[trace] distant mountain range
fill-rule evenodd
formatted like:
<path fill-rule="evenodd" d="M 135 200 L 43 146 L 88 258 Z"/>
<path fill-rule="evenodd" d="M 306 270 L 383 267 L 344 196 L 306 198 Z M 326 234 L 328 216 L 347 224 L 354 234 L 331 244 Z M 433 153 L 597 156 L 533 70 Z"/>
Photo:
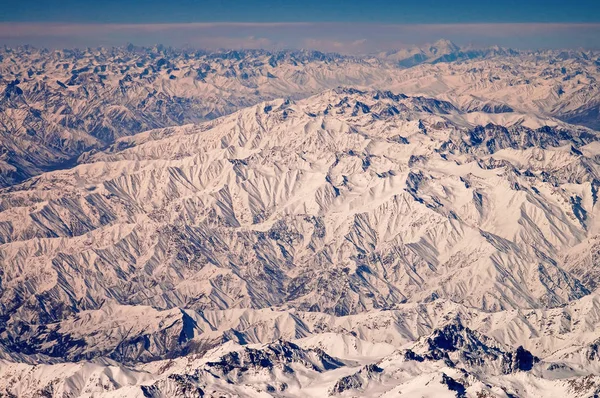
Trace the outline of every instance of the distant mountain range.
<path fill-rule="evenodd" d="M 439 40 L 431 45 L 381 53 L 376 55 L 378 58 L 396 63 L 398 66 L 407 68 L 426 63 L 434 64 L 444 62 L 468 61 L 473 59 L 488 58 L 496 56 L 501 56 L 505 57 L 514 56 L 519 56 L 521 52 L 510 49 L 495 47 L 481 49 L 469 48 L 461 48 L 450 41 L 446 40 Z"/>
<path fill-rule="evenodd" d="M 308 51 L 261 51 L 185 52 L 161 47 L 46 51 L 26 47 L 2 50 L 0 61 L 0 376 L 0 396 L 15 397 L 543 397 L 588 398 L 600 395 L 600 136 L 598 120 L 600 63 L 597 52 L 519 52 L 503 49 L 462 49 L 445 40 L 429 46 L 359 58 Z"/>
<path fill-rule="evenodd" d="M 462 49 L 447 41 L 440 41 L 430 46 L 365 57 L 352 57 L 309 51 L 229 51 L 216 53 L 179 51 L 161 47 L 149 49 L 130 46 L 124 48 L 48 51 L 26 47 L 0 50 L 0 159 L 0 186 L 7 186 L 43 172 L 73 166 L 84 151 L 106 147 L 119 138 L 151 129 L 209 120 L 266 100 L 285 97 L 297 100 L 339 85 L 375 89 L 388 89 L 413 95 L 440 96 L 465 111 L 478 110 L 501 112 L 512 109 L 555 117 L 593 128 L 600 128 L 598 116 L 599 97 L 597 79 L 599 67 L 598 54 L 578 52 L 555 52 L 525 53 L 496 48 L 482 50 Z"/>

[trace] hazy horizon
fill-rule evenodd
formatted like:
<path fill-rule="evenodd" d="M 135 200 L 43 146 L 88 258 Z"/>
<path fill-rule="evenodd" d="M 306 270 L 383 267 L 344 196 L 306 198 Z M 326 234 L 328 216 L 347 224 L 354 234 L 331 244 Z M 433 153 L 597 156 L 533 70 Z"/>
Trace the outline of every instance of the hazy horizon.
<path fill-rule="evenodd" d="M 263 49 L 267 50 L 304 49 L 355 55 L 394 50 L 432 43 L 441 39 L 447 39 L 460 46 L 487 47 L 495 45 L 523 50 L 578 48 L 596 50 L 600 48 L 600 23 L 483 23 L 461 24 L 405 24 L 401 25 L 364 23 L 360 24 L 315 22 L 273 23 L 244 23 L 240 22 L 125 24 L 108 23 L 96 24 L 81 23 L 15 22 L 0 22 L 0 44 L 12 47 L 29 44 L 35 47 L 54 49 L 65 48 L 81 48 L 102 46 L 117 47 L 133 44 L 146 47 L 161 44 L 169 47 L 213 50 L 222 49 Z"/>
<path fill-rule="evenodd" d="M 174 0 L 167 2 L 152 0 L 92 1 L 70 0 L 31 0 L 5 3 L 0 19 L 0 45 L 12 46 L 30 44 L 37 47 L 60 48 L 107 46 L 120 46 L 130 43 L 142 46 L 161 44 L 168 46 L 213 49 L 225 48 L 294 49 L 302 48 L 350 54 L 360 54 L 391 50 L 430 43 L 444 37 L 462 46 L 485 47 L 495 45 L 519 49 L 600 48 L 600 4 L 591 0 L 576 0 L 569 2 L 554 0 L 507 0 L 492 3 L 475 0 L 458 0 L 451 2 L 440 0 L 405 1 L 375 0 L 365 3 L 355 0 L 307 0 L 300 2 L 258 0 L 246 1 L 224 0 L 212 1 Z"/>

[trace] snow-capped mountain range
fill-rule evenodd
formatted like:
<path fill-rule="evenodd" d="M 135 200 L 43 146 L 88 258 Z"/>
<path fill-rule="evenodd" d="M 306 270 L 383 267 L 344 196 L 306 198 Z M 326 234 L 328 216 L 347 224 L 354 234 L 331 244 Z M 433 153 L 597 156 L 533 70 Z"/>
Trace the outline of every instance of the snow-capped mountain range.
<path fill-rule="evenodd" d="M 304 51 L 227 51 L 215 53 L 136 48 L 45 51 L 27 47 L 0 50 L 0 342 L 0 396 L 19 397 L 531 397 L 592 397 L 600 395 L 600 218 L 597 204 L 600 185 L 599 53 L 579 51 L 524 52 L 498 48 L 475 50 L 440 41 L 430 46 L 359 57 Z"/>
<path fill-rule="evenodd" d="M 503 112 L 512 110 L 557 118 L 593 128 L 600 128 L 598 116 L 598 92 L 599 54 L 592 52 L 521 52 L 500 48 L 478 49 L 461 48 L 450 42 L 442 40 L 429 46 L 361 57 L 353 57 L 309 51 L 227 51 L 215 53 L 184 51 L 158 47 L 150 49 L 131 46 L 124 48 L 48 51 L 25 47 L 0 51 L 0 186 L 8 186 L 46 171 L 72 167 L 82 153 L 112 144 L 116 139 L 152 129 L 209 120 L 264 101 L 280 98 L 300 99 L 339 86 L 385 90 L 445 99 L 463 111 Z"/>
<path fill-rule="evenodd" d="M 335 87 L 304 99 L 268 100 L 209 121 L 119 136 L 112 144 L 82 153 L 72 167 L 46 172 L 0 190 L 0 392 L 10 396 L 308 396 L 589 397 L 600 392 L 599 342 L 600 302 L 596 254 L 598 242 L 599 132 L 528 109 L 464 109 L 464 103 L 390 91 Z"/>

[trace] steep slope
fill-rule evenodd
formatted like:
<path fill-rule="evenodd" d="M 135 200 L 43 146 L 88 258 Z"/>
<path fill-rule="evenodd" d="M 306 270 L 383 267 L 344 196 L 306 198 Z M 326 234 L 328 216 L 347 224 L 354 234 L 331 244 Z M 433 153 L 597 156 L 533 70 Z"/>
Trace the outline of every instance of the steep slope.
<path fill-rule="evenodd" d="M 594 270 L 577 268 L 566 254 L 578 250 L 597 235 L 596 199 L 598 186 L 597 133 L 554 120 L 515 114 L 499 120 L 481 113 L 476 121 L 448 102 L 387 92 L 335 89 L 298 102 L 279 100 L 260 104 L 204 124 L 156 130 L 120 139 L 104 151 L 87 153 L 73 169 L 47 173 L 0 192 L 0 312 L 0 341 L 4 358 L 50 362 L 106 357 L 126 364 L 204 351 L 224 340 L 268 343 L 270 337 L 303 338 L 319 332 L 315 324 L 290 314 L 293 334 L 282 336 L 222 331 L 193 340 L 221 323 L 206 318 L 208 310 L 276 307 L 341 316 L 443 299 L 486 311 L 512 310 L 517 327 L 524 328 L 519 310 L 561 306 L 589 294 L 598 282 Z M 410 337 L 414 339 L 440 323 L 431 323 Z M 502 339 L 513 346 L 512 330 Z"/>
<path fill-rule="evenodd" d="M 598 129 L 598 54 L 591 52 L 518 52 L 496 48 L 484 49 L 461 49 L 446 40 L 429 46 L 374 56 L 352 57 L 308 51 L 269 52 L 256 50 L 209 53 L 174 50 L 160 47 L 149 49 L 130 46 L 126 48 L 47 51 L 30 48 L 0 49 L 0 186 L 8 186 L 45 171 L 70 167 L 76 164 L 78 156 L 87 150 L 102 148 L 119 138 L 151 129 L 209 120 L 264 101 L 284 97 L 298 99 L 341 85 L 393 90 L 413 95 L 442 96 L 464 111 L 490 113 L 521 112 L 555 116 L 564 120 Z"/>
<path fill-rule="evenodd" d="M 161 311 L 141 306 L 123 306 L 107 303 L 98 309 L 85 311 L 69 316 L 57 323 L 30 325 L 4 342 L 1 353 L 4 359 L 31 363 L 94 360 L 101 359 L 131 365 L 138 363 L 189 355 L 201 355 L 225 342 L 232 342 L 243 345 L 272 342 L 279 339 L 296 340 L 304 347 L 319 348 L 335 356 L 362 360 L 383 355 L 427 335 L 451 322 L 458 320 L 469 328 L 492 338 L 501 346 L 512 347 L 523 346 L 540 358 L 569 362 L 573 368 L 589 369 L 598 357 L 593 353 L 599 337 L 598 328 L 600 324 L 600 300 L 597 294 L 592 294 L 560 308 L 499 311 L 490 313 L 442 300 L 424 304 L 399 304 L 395 310 L 374 311 L 341 317 L 317 312 L 306 312 L 277 309 L 184 310 L 174 309 Z"/>
<path fill-rule="evenodd" d="M 467 112 L 478 111 L 501 113 L 513 110 L 524 113 L 556 117 L 564 121 L 587 126 L 596 130 L 600 129 L 598 114 L 599 105 L 598 86 L 598 54 L 592 52 L 557 51 L 551 52 L 520 53 L 516 56 L 500 52 L 496 55 L 460 62 L 423 64 L 403 71 L 387 88 L 409 94 L 430 96 L 451 101 L 454 105 Z"/>
<path fill-rule="evenodd" d="M 340 356 L 332 356 L 322 349 L 310 346 L 305 339 L 294 342 L 278 340 L 268 344 L 254 344 L 242 346 L 228 342 L 202 355 L 155 362 L 130 368 L 112 364 L 93 364 L 89 363 L 50 365 L 28 365 L 2 362 L 0 368 L 0 393 L 28 397 L 43 396 L 162 397 L 234 396 L 241 397 L 299 397 L 354 396 L 377 397 L 400 396 L 463 397 L 533 397 L 546 396 L 589 397 L 598 392 L 600 380 L 590 369 L 574 370 L 563 363 L 542 361 L 521 347 L 511 350 L 464 326 L 459 321 L 452 321 L 419 340 L 395 351 L 377 349 L 369 351 L 376 356 L 353 357 L 352 346 L 369 345 L 357 339 L 351 340 L 338 335 L 335 340 Z M 327 336 L 315 335 L 311 343 L 333 341 Z"/>

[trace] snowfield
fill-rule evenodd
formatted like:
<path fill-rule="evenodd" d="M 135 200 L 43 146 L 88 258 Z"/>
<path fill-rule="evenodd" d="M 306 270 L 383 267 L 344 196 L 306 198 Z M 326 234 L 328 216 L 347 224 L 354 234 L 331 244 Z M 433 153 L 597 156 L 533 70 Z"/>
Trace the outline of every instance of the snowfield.
<path fill-rule="evenodd" d="M 500 114 L 515 111 L 530 115 L 527 124 L 547 125 L 538 118 L 555 117 L 567 122 L 600 129 L 598 75 L 599 53 L 589 51 L 549 51 L 527 52 L 498 48 L 478 49 L 460 48 L 445 39 L 426 47 L 361 57 L 353 57 L 309 51 L 290 51 L 270 52 L 259 50 L 211 52 L 177 50 L 160 46 L 153 48 L 128 47 L 49 51 L 26 47 L 0 49 L 0 186 L 9 186 L 46 171 L 73 167 L 80 155 L 90 150 L 103 148 L 120 138 L 152 129 L 200 122 L 222 116 L 263 101 L 281 98 L 300 99 L 340 86 L 384 90 L 447 100 L 463 111 L 475 113 L 470 118 L 480 112 Z"/>
<path fill-rule="evenodd" d="M 32 66 L 27 78 L 12 85 L 2 101 L 3 139 L 4 152 L 0 196 L 0 396 L 33 397 L 589 397 L 600 395 L 600 297 L 598 193 L 600 186 L 600 137 L 592 116 L 597 108 L 597 57 L 592 53 L 521 53 L 498 49 L 472 53 L 441 41 L 435 47 L 356 58 L 301 52 L 235 52 L 189 56 L 164 50 L 117 49 L 58 54 L 30 49 L 3 50 L 1 80 L 22 72 L 25 58 Z M 31 118 L 37 108 L 49 135 L 40 141 Z M 187 105 L 165 112 L 161 106 L 188 95 Z M 132 116 L 124 125 L 110 108 L 127 97 L 117 114 Z M 86 122 L 103 119 L 105 136 Z M 73 73 L 73 66 L 93 60 L 93 67 Z M 117 97 L 89 87 L 117 90 Z M 49 137 L 59 132 L 61 145 Z M 73 62 L 58 68 L 66 56 Z M 160 67 L 148 69 L 149 59 Z M 68 85 L 64 73 L 74 76 Z"/>

